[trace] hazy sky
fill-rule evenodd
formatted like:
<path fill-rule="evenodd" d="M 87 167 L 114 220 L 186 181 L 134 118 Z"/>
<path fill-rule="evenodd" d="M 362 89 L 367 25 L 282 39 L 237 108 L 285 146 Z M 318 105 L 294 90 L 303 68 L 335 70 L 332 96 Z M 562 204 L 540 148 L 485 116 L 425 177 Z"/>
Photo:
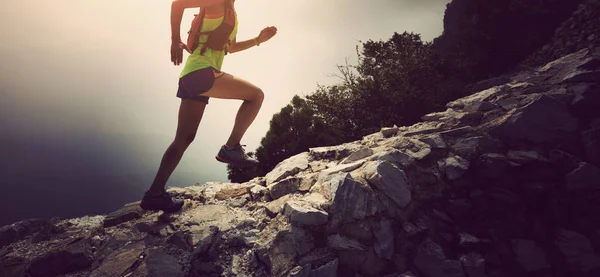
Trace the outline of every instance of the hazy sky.
<path fill-rule="evenodd" d="M 0 140 L 0 166 L 15 177 L 40 177 L 45 174 L 116 175 L 144 175 L 139 184 L 142 188 L 153 177 L 163 152 L 174 136 L 179 99 L 175 97 L 178 76 L 183 66 L 174 66 L 170 61 L 170 1 L 112 0 L 2 0 L 0 4 Z M 294 94 L 306 94 L 315 90 L 317 84 L 331 84 L 338 81 L 330 76 L 346 58 L 356 62 L 356 47 L 359 41 L 389 39 L 393 33 L 407 31 L 420 33 L 423 39 L 429 41 L 441 34 L 443 15 L 448 0 L 375 0 L 369 1 L 347 0 L 237 0 L 236 4 L 239 20 L 238 41 L 254 37 L 266 26 L 276 26 L 279 32 L 272 40 L 258 47 L 226 56 L 223 70 L 248 80 L 262 88 L 265 94 L 263 107 L 242 141 L 250 152 L 256 148 L 267 131 L 270 118 L 290 101 Z M 206 181 L 227 181 L 226 166 L 213 159 L 219 148 L 228 138 L 240 101 L 211 99 L 203 118 L 195 141 L 186 153 L 170 185 L 183 186 Z M 195 9 L 186 11 L 181 27 L 184 40 Z M 40 159 L 45 148 L 52 148 Z"/>

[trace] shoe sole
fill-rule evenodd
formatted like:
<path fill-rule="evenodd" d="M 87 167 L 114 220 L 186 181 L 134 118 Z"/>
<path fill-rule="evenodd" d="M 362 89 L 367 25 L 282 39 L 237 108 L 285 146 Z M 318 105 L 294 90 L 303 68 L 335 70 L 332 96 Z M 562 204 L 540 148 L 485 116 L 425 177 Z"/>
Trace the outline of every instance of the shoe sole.
<path fill-rule="evenodd" d="M 181 210 L 183 206 L 183 203 L 180 208 L 174 211 L 161 209 L 162 208 L 156 208 L 145 206 L 140 203 L 140 208 L 144 209 L 142 210 L 153 211 L 162 211 L 166 213 L 171 213 L 176 212 Z"/>
<path fill-rule="evenodd" d="M 239 163 L 235 163 L 228 160 L 224 159 L 217 155 L 216 157 L 215 155 L 216 160 L 223 163 L 230 164 L 234 166 L 245 168 L 250 167 L 252 167 L 256 165 L 246 165 Z"/>

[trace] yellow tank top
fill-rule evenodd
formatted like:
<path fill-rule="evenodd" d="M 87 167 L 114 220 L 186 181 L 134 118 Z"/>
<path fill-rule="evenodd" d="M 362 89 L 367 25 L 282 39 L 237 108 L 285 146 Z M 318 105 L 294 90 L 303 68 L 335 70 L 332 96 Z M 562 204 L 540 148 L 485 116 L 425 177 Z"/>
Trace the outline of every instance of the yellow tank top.
<path fill-rule="evenodd" d="M 199 36 L 199 44 L 192 54 L 189 55 L 180 76 L 180 78 L 191 72 L 209 67 L 212 67 L 220 71 L 221 69 L 225 54 L 223 50 L 220 51 L 207 48 L 203 55 L 199 54 L 202 47 L 208 38 L 208 34 Z M 224 14 L 214 15 L 206 14 L 202 25 L 201 32 L 206 32 L 215 30 L 219 26 L 220 26 L 224 18 Z M 235 27 L 229 37 L 230 41 L 236 38 L 238 27 L 238 20 L 236 15 Z"/>

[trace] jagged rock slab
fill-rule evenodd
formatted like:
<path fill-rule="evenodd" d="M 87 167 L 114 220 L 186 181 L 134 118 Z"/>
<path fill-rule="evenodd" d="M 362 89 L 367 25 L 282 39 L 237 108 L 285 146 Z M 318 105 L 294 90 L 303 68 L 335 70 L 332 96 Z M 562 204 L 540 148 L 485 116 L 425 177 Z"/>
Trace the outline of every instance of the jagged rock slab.
<path fill-rule="evenodd" d="M 428 240 L 420 245 L 414 261 L 414 264 L 420 272 L 424 273 L 428 277 L 466 277 L 460 261 L 451 260 L 447 259 L 441 247 L 432 241 Z"/>
<path fill-rule="evenodd" d="M 359 150 L 352 153 L 341 161 L 340 164 L 347 164 L 355 162 L 373 155 L 373 150 L 369 148 L 365 147 L 364 147 Z"/>
<path fill-rule="evenodd" d="M 250 185 L 242 184 L 225 184 L 215 192 L 214 199 L 221 200 L 226 200 L 239 197 L 245 196 L 249 194 L 251 186 Z"/>
<path fill-rule="evenodd" d="M 105 219 L 103 224 L 105 228 L 113 226 L 135 219 L 140 218 L 143 211 L 139 205 L 141 201 L 136 201 L 138 202 L 128 203 L 118 210 L 107 215 Z"/>
<path fill-rule="evenodd" d="M 402 224 L 402 228 L 405 233 L 410 237 L 415 236 L 428 230 L 428 226 L 422 221 L 424 220 L 418 220 L 413 223 L 414 222 L 406 222 Z"/>
<path fill-rule="evenodd" d="M 600 257 L 597 256 L 588 238 L 578 233 L 564 229 L 559 231 L 558 236 L 556 240 L 556 244 L 559 249 L 566 258 L 566 262 L 570 270 L 578 272 L 588 273 L 592 270 L 596 270 L 600 269 Z"/>
<path fill-rule="evenodd" d="M 328 214 L 325 212 L 312 207 L 309 203 L 302 201 L 287 201 L 284 206 L 284 214 L 290 218 L 290 222 L 299 224 L 301 225 L 316 226 L 325 224 L 328 220 Z"/>
<path fill-rule="evenodd" d="M 515 258 L 517 261 L 526 271 L 531 272 L 539 271 L 539 270 L 551 268 L 546 259 L 546 255 L 542 248 L 533 241 L 527 240 L 517 239 L 519 240 L 512 240 L 512 247 L 515 254 Z"/>
<path fill-rule="evenodd" d="M 398 134 L 399 128 L 396 126 L 393 127 L 386 128 L 382 128 L 380 132 L 382 133 L 384 137 L 390 137 Z"/>
<path fill-rule="evenodd" d="M 310 264 L 308 264 L 304 266 L 297 266 L 290 271 L 288 277 L 309 277 L 311 271 L 311 267 Z"/>
<path fill-rule="evenodd" d="M 413 165 L 416 161 L 414 157 L 407 153 L 396 149 L 391 149 L 377 153 L 372 156 L 371 160 L 376 161 L 384 161 L 399 164 L 406 167 Z"/>
<path fill-rule="evenodd" d="M 578 127 L 578 119 L 571 114 L 567 105 L 560 101 L 548 96 L 542 95 L 532 95 L 530 103 L 523 107 L 507 113 L 507 115 L 500 119 L 496 126 L 492 128 L 491 133 L 498 136 L 510 139 L 518 140 L 522 140 L 534 143 L 542 143 L 564 138 L 571 133 L 576 131 Z"/>
<path fill-rule="evenodd" d="M 507 158 L 511 161 L 522 165 L 528 164 L 536 162 L 549 162 L 549 159 L 548 159 L 539 153 L 535 151 L 523 151 L 509 150 L 507 154 Z"/>
<path fill-rule="evenodd" d="M 385 138 L 381 132 L 377 132 L 363 137 L 361 141 L 361 143 L 368 147 L 377 147 L 379 144 L 379 142 L 383 141 Z"/>
<path fill-rule="evenodd" d="M 108 238 L 99 238 L 101 242 L 98 242 L 98 238 L 94 239 L 93 237 L 91 240 L 92 245 L 95 244 L 103 244 L 100 248 L 95 251 L 94 256 L 95 260 L 93 263 L 92 267 L 95 268 L 110 255 L 116 250 L 126 245 L 143 239 L 145 235 L 135 231 L 126 229 L 122 230 L 116 229 L 114 233 L 110 234 Z"/>
<path fill-rule="evenodd" d="M 180 223 L 190 226 L 195 226 L 204 227 L 215 226 L 224 231 L 228 230 L 235 227 L 240 218 L 245 217 L 239 212 L 234 210 L 224 205 L 201 205 L 188 212 L 179 219 Z"/>
<path fill-rule="evenodd" d="M 363 251 L 365 250 L 365 246 L 355 239 L 343 236 L 339 234 L 334 234 L 336 235 L 332 235 L 327 238 L 327 246 L 335 250 L 340 251 Z"/>
<path fill-rule="evenodd" d="M 303 178 L 297 177 L 289 177 L 282 180 L 271 184 L 267 187 L 272 198 L 273 199 L 277 199 L 286 195 L 291 194 L 297 192 L 299 188 Z"/>
<path fill-rule="evenodd" d="M 384 259 L 391 260 L 394 253 L 394 232 L 392 224 L 394 223 L 389 219 L 384 219 L 374 226 L 373 231 L 375 239 L 374 250 L 378 257 Z"/>
<path fill-rule="evenodd" d="M 467 134 L 474 132 L 476 130 L 471 126 L 465 126 L 457 128 L 456 128 L 444 131 L 439 133 L 439 134 L 443 136 L 454 137 L 460 137 Z"/>
<path fill-rule="evenodd" d="M 312 270 L 309 274 L 308 276 L 311 277 L 333 277 L 337 276 L 337 273 L 339 262 L 338 258 L 322 266 Z"/>
<path fill-rule="evenodd" d="M 463 267 L 467 276 L 472 277 L 486 277 L 485 264 L 485 259 L 478 253 L 473 252 L 460 257 Z"/>
<path fill-rule="evenodd" d="M 504 152 L 503 146 L 499 143 L 490 138 L 482 136 L 474 136 L 476 137 L 461 138 L 457 139 L 455 143 L 451 147 L 451 151 L 456 154 L 468 160 L 476 159 L 480 154 L 485 153 L 500 153 Z"/>
<path fill-rule="evenodd" d="M 133 272 L 133 276 L 158 277 L 168 276 L 173 277 L 183 277 L 184 273 L 181 267 L 177 261 L 174 257 L 166 253 L 160 248 L 151 248 L 146 250 L 147 255 L 143 263 Z"/>
<path fill-rule="evenodd" d="M 444 149 L 448 146 L 440 134 L 433 134 L 426 137 L 419 139 L 423 142 L 430 146 L 430 148 L 437 149 Z"/>
<path fill-rule="evenodd" d="M 145 248 L 145 245 L 143 241 L 138 241 L 140 242 L 133 243 L 123 247 L 111 253 L 99 267 L 90 273 L 89 277 L 119 276 L 121 276 L 131 269 L 135 262 L 138 261 Z"/>
<path fill-rule="evenodd" d="M 360 240 L 370 240 L 373 238 L 373 234 L 372 229 L 370 225 L 366 219 L 362 221 L 357 221 L 341 225 L 340 230 L 341 235 Z"/>
<path fill-rule="evenodd" d="M 406 130 L 404 131 L 403 136 L 406 137 L 416 136 L 434 133 L 441 131 L 442 129 L 437 122 L 421 122 L 411 126 Z"/>
<path fill-rule="evenodd" d="M 571 190 L 600 189 L 600 169 L 588 163 L 582 162 L 576 169 L 569 173 L 566 177 L 567 185 L 567 189 Z"/>
<path fill-rule="evenodd" d="M 267 228 L 267 230 L 262 232 L 257 244 L 256 252 L 260 260 L 270 268 L 271 276 L 276 277 L 283 277 L 292 269 L 297 266 L 294 263 L 296 258 L 310 252 L 314 247 L 314 239 L 310 233 L 299 227 L 290 225 L 283 221 L 273 220 Z"/>
<path fill-rule="evenodd" d="M 265 197 L 266 196 L 269 194 L 269 190 L 267 188 L 260 185 L 255 185 L 250 188 L 250 195 L 252 199 L 252 200 L 256 201 L 261 200 L 266 200 Z"/>
<path fill-rule="evenodd" d="M 197 185 L 184 188 L 170 188 L 169 191 L 182 196 L 185 198 L 197 200 L 206 199 L 210 199 L 225 200 L 229 197 L 236 197 L 240 191 L 248 190 L 252 186 L 248 184 L 229 183 L 217 182 L 208 182 L 201 185 Z"/>
<path fill-rule="evenodd" d="M 379 201 L 375 193 L 371 190 L 369 186 L 356 181 L 349 173 L 339 173 L 328 176 L 324 181 L 313 186 L 310 192 L 316 192 L 324 196 L 329 202 L 327 210 L 330 216 L 330 223 L 335 226 L 336 225 L 362 219 L 372 215 L 384 209 L 383 205 Z"/>
<path fill-rule="evenodd" d="M 167 238 L 166 242 L 175 246 L 183 250 L 188 251 L 192 250 L 194 243 L 194 239 L 190 231 L 181 232 L 181 231 L 173 234 Z"/>
<path fill-rule="evenodd" d="M 265 207 L 268 212 L 273 217 L 280 213 L 283 208 L 285 203 L 289 200 L 291 199 L 291 195 L 286 195 L 282 197 L 272 201 L 268 203 Z"/>
<path fill-rule="evenodd" d="M 305 195 L 300 199 L 305 202 L 306 202 L 313 207 L 317 209 L 325 210 L 328 206 L 329 202 L 324 196 L 318 193 L 314 192 L 313 193 L 309 193 Z"/>
<path fill-rule="evenodd" d="M 570 103 L 573 108 L 574 112 L 581 117 L 586 118 L 592 118 L 600 116 L 600 85 L 581 84 L 583 85 L 576 85 L 572 88 L 575 92 L 575 96 Z"/>
<path fill-rule="evenodd" d="M 410 186 L 406 174 L 402 170 L 387 162 L 372 162 L 367 165 L 364 170 L 368 182 L 384 193 L 393 200 L 395 204 L 402 208 L 406 207 L 411 201 L 411 195 Z"/>
<path fill-rule="evenodd" d="M 455 180 L 463 176 L 470 166 L 470 162 L 459 156 L 453 155 L 442 160 L 438 161 L 438 165 L 440 172 L 445 173 L 446 177 L 450 180 Z"/>
<path fill-rule="evenodd" d="M 358 143 L 352 142 L 336 146 L 332 146 L 313 148 L 309 148 L 309 153 L 313 160 L 320 160 L 324 159 L 335 160 L 340 160 L 361 149 L 363 146 Z"/>
<path fill-rule="evenodd" d="M 215 226 L 211 226 L 207 228 L 195 227 L 191 229 L 192 244 L 196 247 L 194 253 L 201 256 L 206 255 L 212 246 L 216 242 L 216 238 L 219 232 L 219 228 Z"/>
<path fill-rule="evenodd" d="M 330 168 L 328 168 L 322 171 L 319 175 L 319 179 L 323 180 L 322 179 L 329 175 L 335 174 L 341 172 L 349 172 L 358 168 L 363 165 L 365 161 L 364 160 L 360 160 L 360 161 L 353 162 L 348 164 L 340 164 Z"/>
<path fill-rule="evenodd" d="M 3 226 L 0 230 L 0 248 L 22 239 L 25 237 L 44 230 L 50 231 L 54 227 L 50 221 L 42 219 L 28 219 L 21 221 L 17 222 L 10 225 Z"/>
<path fill-rule="evenodd" d="M 475 165 L 476 174 L 479 176 L 490 179 L 496 179 L 502 177 L 511 165 L 507 158 L 503 154 L 487 153 L 482 155 L 476 160 Z"/>
<path fill-rule="evenodd" d="M 567 83 L 595 83 L 600 84 L 600 71 L 596 70 L 594 71 L 578 71 L 571 73 L 565 77 L 564 82 Z"/>
<path fill-rule="evenodd" d="M 420 118 L 424 121 L 447 121 L 457 117 L 461 113 L 451 108 L 448 108 L 447 110 L 440 112 L 431 113 L 423 116 Z M 422 134 L 426 134 L 426 132 L 420 133 L 417 131 L 412 131 L 414 132 L 405 133 L 406 136 L 417 135 Z M 432 130 L 437 130 L 437 128 L 436 128 Z"/>
<path fill-rule="evenodd" d="M 458 99 L 447 104 L 446 107 L 457 110 L 463 110 L 471 112 L 478 111 L 488 111 L 497 107 L 492 103 L 486 101 L 492 96 L 502 91 L 505 86 L 499 85 L 490 88 L 473 94 L 469 96 Z"/>
<path fill-rule="evenodd" d="M 301 192 L 308 192 L 316 182 L 318 178 L 318 173 L 311 173 L 302 177 L 302 180 L 298 189 Z"/>
<path fill-rule="evenodd" d="M 88 268 L 93 263 L 93 258 L 89 239 L 79 237 L 81 238 L 73 238 L 56 248 L 48 250 L 47 252 L 40 256 L 36 257 L 32 260 L 28 271 L 31 276 L 54 276 L 66 274 Z"/>
<path fill-rule="evenodd" d="M 307 169 L 309 161 L 309 153 L 303 152 L 287 159 L 277 164 L 275 168 L 265 176 L 266 184 L 267 186 L 271 184 L 279 181 L 296 174 Z"/>

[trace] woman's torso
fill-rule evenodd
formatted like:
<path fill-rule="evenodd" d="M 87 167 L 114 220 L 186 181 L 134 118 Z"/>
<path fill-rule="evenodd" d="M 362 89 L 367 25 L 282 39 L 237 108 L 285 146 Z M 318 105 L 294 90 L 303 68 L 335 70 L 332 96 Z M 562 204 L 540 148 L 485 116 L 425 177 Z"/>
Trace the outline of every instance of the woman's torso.
<path fill-rule="evenodd" d="M 208 38 L 208 35 L 200 35 L 199 40 L 200 44 L 188 58 L 180 76 L 180 78 L 193 71 L 209 67 L 213 67 L 218 70 L 220 70 L 224 59 L 225 53 L 224 51 L 220 51 L 207 48 L 204 54 L 200 56 L 200 50 Z M 201 32 L 207 32 L 212 31 L 222 24 L 224 17 L 224 4 L 206 7 L 206 13 L 202 25 Z M 236 38 L 238 27 L 238 21 L 236 15 L 235 25 L 232 32 L 229 37 L 230 41 Z"/>

